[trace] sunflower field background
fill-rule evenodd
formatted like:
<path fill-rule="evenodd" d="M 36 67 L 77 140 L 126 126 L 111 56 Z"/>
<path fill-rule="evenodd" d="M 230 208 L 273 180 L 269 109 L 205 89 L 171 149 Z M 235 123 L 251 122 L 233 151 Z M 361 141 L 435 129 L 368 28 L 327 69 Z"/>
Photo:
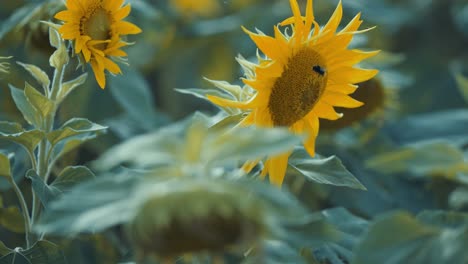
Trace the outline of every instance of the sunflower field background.
<path fill-rule="evenodd" d="M 468 264 L 468 44 L 468 1 L 460 0 L 124 0 L 2 0 L 0 16 L 0 264 L 263 263 L 356 264 Z"/>

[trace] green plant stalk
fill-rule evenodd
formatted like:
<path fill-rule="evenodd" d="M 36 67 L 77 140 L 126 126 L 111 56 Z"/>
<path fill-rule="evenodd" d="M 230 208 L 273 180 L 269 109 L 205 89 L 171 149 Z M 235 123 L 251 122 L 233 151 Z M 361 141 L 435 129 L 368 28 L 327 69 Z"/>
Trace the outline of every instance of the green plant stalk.
<path fill-rule="evenodd" d="M 38 163 L 36 172 L 38 176 L 42 178 L 45 182 L 46 185 L 48 178 L 47 176 L 50 165 L 49 154 L 52 150 L 50 144 L 45 137 L 40 143 L 39 146 L 37 159 Z M 66 64 L 61 64 L 63 65 L 58 65 L 54 72 L 52 83 L 51 90 L 49 94 L 49 99 L 54 102 L 61 89 Z M 54 107 L 50 113 L 45 117 L 43 130 L 47 134 L 53 130 L 55 116 L 58 109 L 58 105 L 54 105 Z M 40 202 L 33 189 L 32 193 L 33 197 L 32 212 L 32 217 L 31 224 L 34 224 L 40 213 Z"/>
<path fill-rule="evenodd" d="M 16 194 L 19 200 L 24 220 L 25 229 L 26 247 L 29 248 L 31 244 L 31 236 L 30 238 L 31 232 L 31 222 L 28 207 L 24 197 L 21 191 L 15 181 L 12 175 L 9 179 L 14 191 Z"/>

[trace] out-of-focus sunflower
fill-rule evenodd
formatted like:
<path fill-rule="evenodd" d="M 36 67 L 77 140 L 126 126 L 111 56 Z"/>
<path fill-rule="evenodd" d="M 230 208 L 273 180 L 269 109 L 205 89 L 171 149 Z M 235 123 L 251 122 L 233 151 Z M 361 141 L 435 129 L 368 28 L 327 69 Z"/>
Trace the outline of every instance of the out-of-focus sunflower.
<path fill-rule="evenodd" d="M 121 73 L 120 67 L 113 60 L 120 59 L 128 55 L 120 49 L 129 44 L 121 39 L 121 35 L 136 34 L 141 33 L 141 29 L 132 23 L 122 20 L 129 15 L 131 8 L 129 4 L 122 6 L 125 0 L 67 0 L 66 5 L 67 9 L 56 14 L 55 18 L 65 21 L 64 25 L 60 27 L 59 31 L 66 40 L 74 40 L 74 49 L 77 54 L 82 54 L 86 62 L 90 63 L 97 81 L 101 88 L 105 87 L 106 81 L 104 71 L 107 70 L 113 74 L 117 74 Z"/>
<path fill-rule="evenodd" d="M 343 113 L 343 117 L 334 121 L 324 119 L 321 125 L 322 129 L 329 131 L 337 131 L 347 127 L 349 127 L 371 117 L 375 117 L 378 119 L 383 119 L 386 111 L 389 110 L 393 110 L 397 109 L 397 95 L 396 90 L 390 87 L 386 87 L 379 78 L 375 78 L 359 84 L 359 87 L 353 95 L 355 99 L 366 102 L 362 107 L 349 109 L 343 108 L 337 109 Z"/>
<path fill-rule="evenodd" d="M 189 19 L 195 17 L 211 17 L 216 15 L 222 10 L 220 4 L 218 0 L 170 0 L 170 4 L 172 8 L 184 17 Z"/>
<path fill-rule="evenodd" d="M 376 55 L 378 51 L 366 52 L 354 49 L 350 51 L 347 47 L 355 34 L 368 31 L 358 29 L 362 22 L 359 14 L 354 17 L 349 24 L 340 31 L 336 32 L 342 17 L 342 6 L 340 2 L 326 25 L 322 29 L 314 19 L 312 0 L 307 1 L 307 8 L 305 17 L 301 15 L 299 7 L 296 0 L 290 0 L 293 16 L 281 22 L 280 26 L 290 25 L 292 30 L 291 36 L 287 31 L 281 32 L 278 26 L 274 26 L 275 37 L 271 37 L 260 32 L 254 33 L 244 29 L 267 58 L 260 58 L 257 65 L 240 59 L 241 64 L 251 65 L 254 77 L 245 76 L 244 83 L 257 91 L 247 102 L 234 101 L 214 96 L 206 96 L 210 101 L 222 107 L 232 107 L 250 110 L 248 116 L 242 121 L 242 125 L 254 125 L 262 127 L 285 126 L 295 133 L 302 133 L 306 132 L 308 136 L 304 143 L 306 149 L 312 157 L 315 153 L 315 141 L 319 131 L 319 118 L 334 120 L 340 118 L 342 114 L 335 112 L 334 107 L 356 108 L 363 104 L 348 96 L 358 88 L 355 84 L 371 79 L 379 71 L 356 68 L 354 65 L 365 59 Z M 282 184 L 285 174 L 290 153 L 286 153 L 268 158 L 262 172 L 263 177 L 268 173 L 271 182 L 278 185 Z M 258 161 L 246 164 L 245 168 L 252 168 Z"/>

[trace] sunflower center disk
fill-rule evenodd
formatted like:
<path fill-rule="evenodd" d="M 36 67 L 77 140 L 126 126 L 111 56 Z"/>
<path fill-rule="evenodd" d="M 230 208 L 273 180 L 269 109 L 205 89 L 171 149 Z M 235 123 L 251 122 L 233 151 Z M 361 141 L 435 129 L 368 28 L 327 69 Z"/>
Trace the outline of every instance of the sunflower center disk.
<path fill-rule="evenodd" d="M 84 34 L 90 36 L 92 40 L 106 40 L 110 39 L 111 31 L 110 32 L 112 22 L 110 17 L 107 11 L 101 8 L 96 8 L 88 18 L 84 20 L 83 24 Z M 104 48 L 98 45 L 97 48 Z M 100 44 L 103 45 L 105 44 Z"/>
<path fill-rule="evenodd" d="M 309 48 L 304 48 L 291 57 L 286 65 L 282 74 L 276 81 L 272 89 L 268 106 L 274 126 L 291 126 L 310 112 L 319 99 L 325 89 L 327 81 L 327 75 L 325 61 L 317 52 Z"/>

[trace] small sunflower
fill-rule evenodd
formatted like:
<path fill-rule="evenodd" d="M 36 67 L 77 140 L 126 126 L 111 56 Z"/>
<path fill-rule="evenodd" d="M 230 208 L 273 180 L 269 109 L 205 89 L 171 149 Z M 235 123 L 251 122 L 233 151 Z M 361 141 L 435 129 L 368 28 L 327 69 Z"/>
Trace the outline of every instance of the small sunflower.
<path fill-rule="evenodd" d="M 121 35 L 136 34 L 141 33 L 141 29 L 132 23 L 121 20 L 129 15 L 131 8 L 129 4 L 122 7 L 124 0 L 67 0 L 66 5 L 67 9 L 56 14 L 55 18 L 66 22 L 59 30 L 64 39 L 75 41 L 74 49 L 77 54 L 81 53 L 85 61 L 91 65 L 93 72 L 100 87 L 104 88 L 106 83 L 104 71 L 107 70 L 113 74 L 121 74 L 120 67 L 113 60 L 128 55 L 120 49 L 128 44 L 121 39 Z"/>
<path fill-rule="evenodd" d="M 342 6 L 341 1 L 326 25 L 321 28 L 314 18 L 312 0 L 307 1 L 307 8 L 305 17 L 301 15 L 299 7 L 296 0 L 290 0 L 293 16 L 274 26 L 275 37 L 268 36 L 259 31 L 254 33 L 244 29 L 258 47 L 266 56 L 253 65 L 254 76 L 247 75 L 243 82 L 257 91 L 249 100 L 244 102 L 234 101 L 214 96 L 206 96 L 210 101 L 222 107 L 232 107 L 249 110 L 247 117 L 242 121 L 242 125 L 254 125 L 262 127 L 286 126 L 294 133 L 307 133 L 308 136 L 303 145 L 312 157 L 315 153 L 315 141 L 319 131 L 319 118 L 335 120 L 343 115 L 336 112 L 334 107 L 356 108 L 364 104 L 348 96 L 357 89 L 356 84 L 370 79 L 376 75 L 379 71 L 357 68 L 353 66 L 365 59 L 376 55 L 378 51 L 365 52 L 357 49 L 351 50 L 347 48 L 355 34 L 365 32 L 369 30 L 357 30 L 362 22 L 358 13 L 341 31 L 337 32 L 342 16 Z M 270 182 L 278 185 L 282 184 L 285 174 L 290 153 L 286 153 L 276 156 L 268 157 L 261 175 L 269 174 Z M 281 32 L 278 26 L 290 26 L 292 30 L 291 36 L 287 30 Z M 250 162 L 244 168 L 252 168 L 257 162 Z M 241 64 L 253 64 L 244 60 Z"/>

